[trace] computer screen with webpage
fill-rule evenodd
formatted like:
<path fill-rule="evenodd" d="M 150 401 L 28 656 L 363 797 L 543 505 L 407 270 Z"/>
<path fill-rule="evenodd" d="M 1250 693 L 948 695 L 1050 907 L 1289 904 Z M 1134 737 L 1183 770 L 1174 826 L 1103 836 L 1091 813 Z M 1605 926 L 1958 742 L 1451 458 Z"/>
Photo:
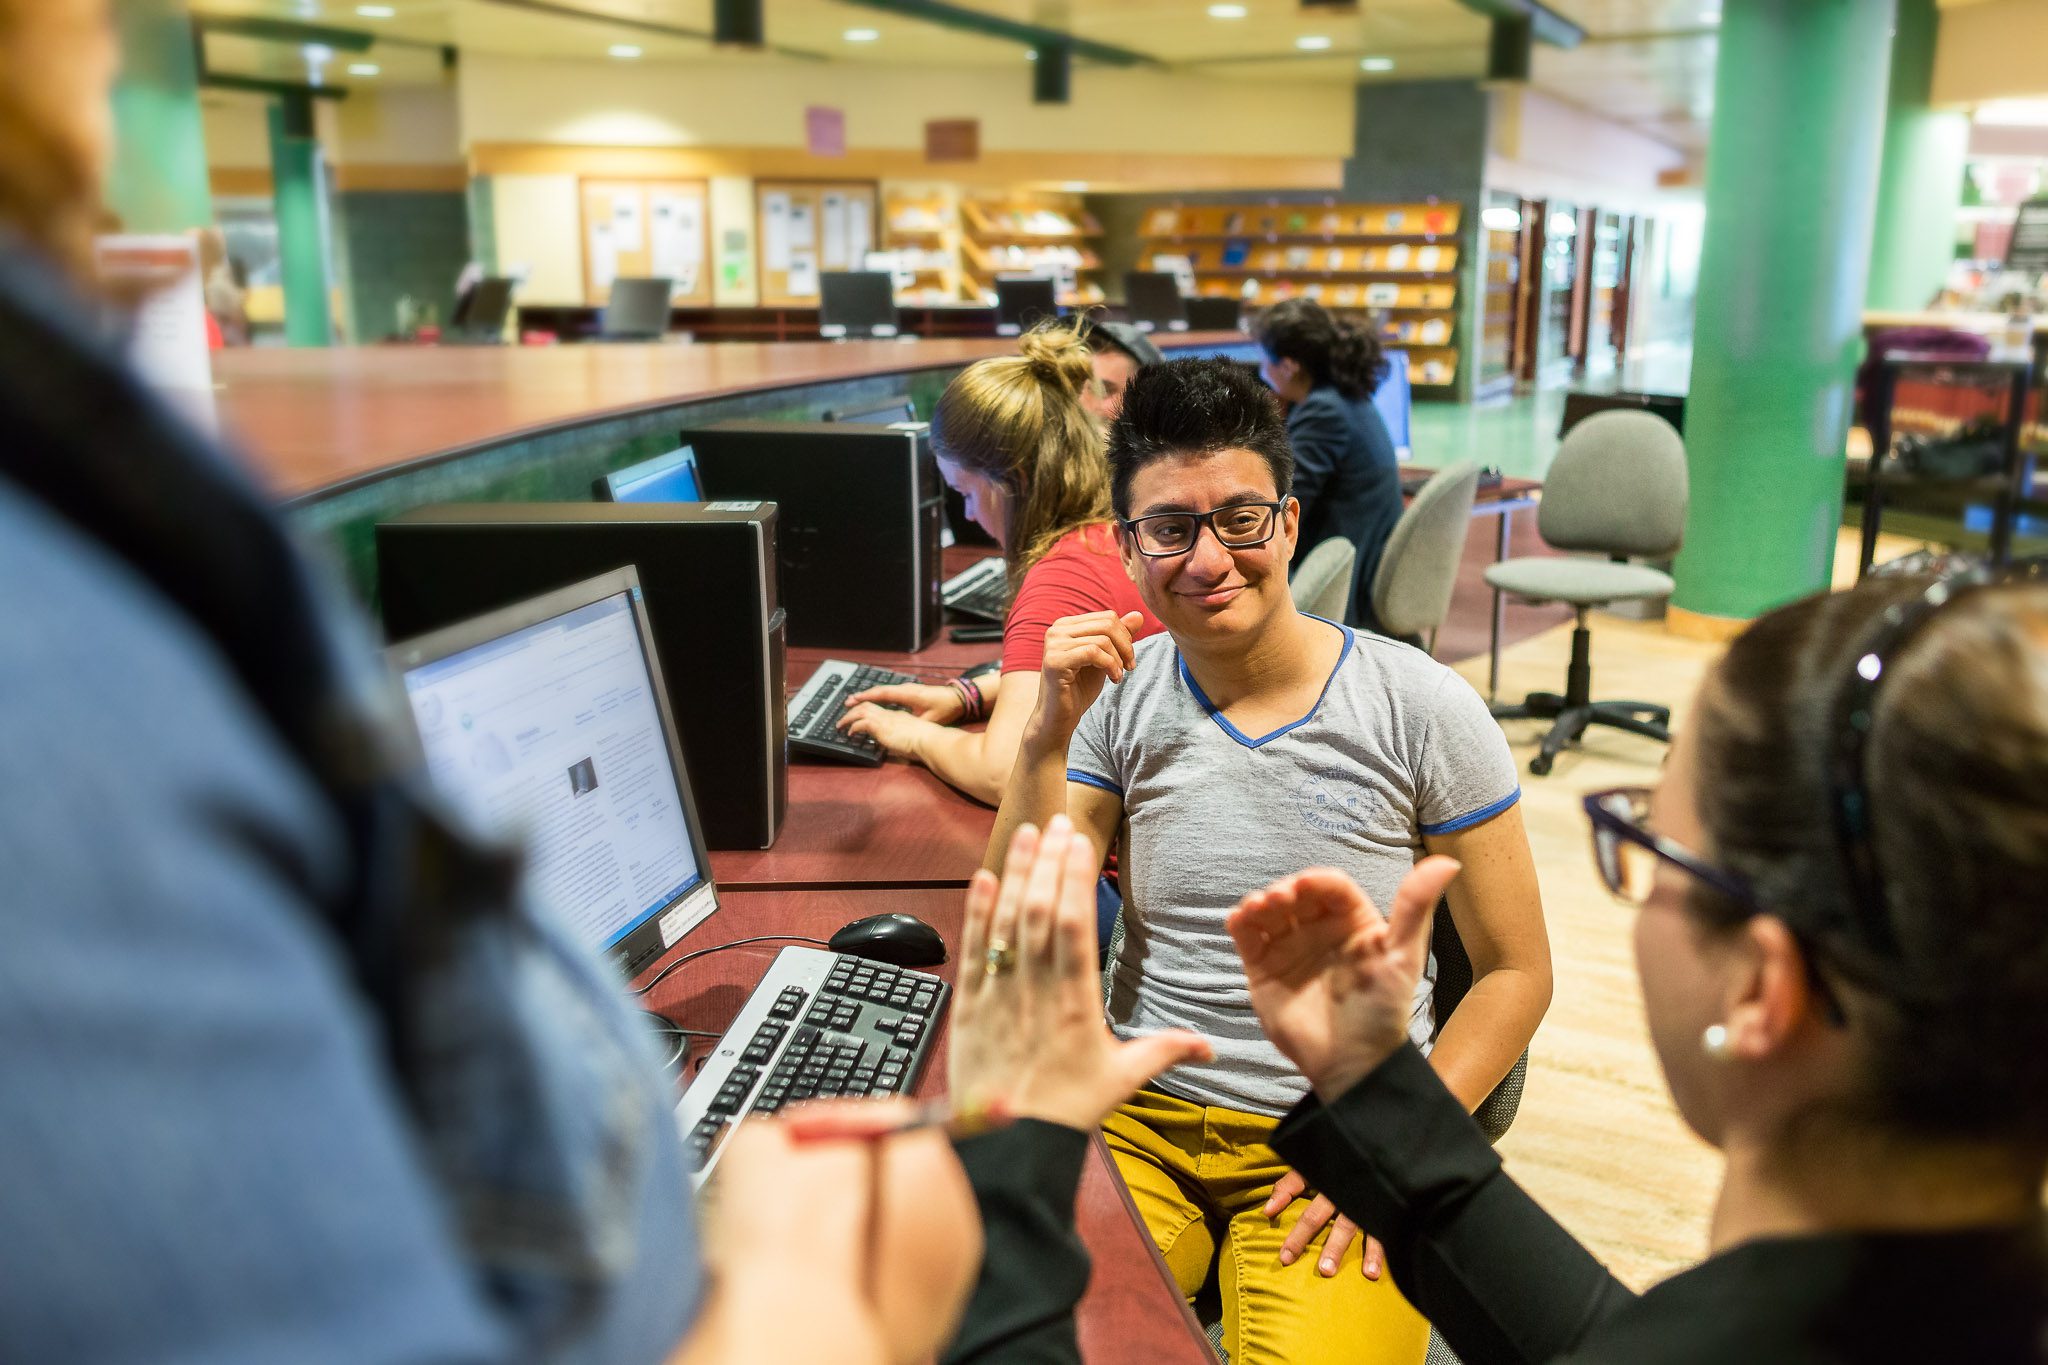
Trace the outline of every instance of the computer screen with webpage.
<path fill-rule="evenodd" d="M 639 626 L 627 591 L 618 593 L 402 672 L 403 684 L 425 752 L 428 772 L 436 790 L 479 828 L 497 837 L 525 842 L 530 885 L 596 947 L 608 950 L 705 881 L 657 703 Z"/>
<path fill-rule="evenodd" d="M 705 500 L 693 449 L 686 446 L 647 461 L 614 471 L 600 479 L 598 490 L 601 499 L 624 503 L 700 502 Z"/>

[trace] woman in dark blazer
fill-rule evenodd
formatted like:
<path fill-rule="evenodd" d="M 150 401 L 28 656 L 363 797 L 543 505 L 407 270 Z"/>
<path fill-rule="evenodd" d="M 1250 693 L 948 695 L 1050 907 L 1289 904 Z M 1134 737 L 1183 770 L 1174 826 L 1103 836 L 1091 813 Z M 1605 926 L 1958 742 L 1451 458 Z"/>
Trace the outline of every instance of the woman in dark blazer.
<path fill-rule="evenodd" d="M 1289 299 L 1264 312 L 1253 332 L 1265 354 L 1262 377 L 1289 406 L 1287 429 L 1296 464 L 1292 493 L 1302 506 L 1296 564 L 1327 538 L 1343 536 L 1357 551 L 1347 623 L 1378 630 L 1370 605 L 1370 590 L 1385 544 L 1403 510 L 1397 455 L 1386 427 L 1370 400 L 1385 367 L 1378 340 L 1368 330 L 1337 320 L 1312 299 Z"/>
<path fill-rule="evenodd" d="M 2048 584 L 1876 578 L 1845 594 L 1813 597 L 1759 619 L 1713 669 L 1655 787 L 1587 796 L 1596 860 L 1610 890 L 1631 906 L 1649 1033 L 1682 1118 L 1727 1158 L 1706 1261 L 1636 1296 L 1509 1179 L 1471 1121 L 1405 1037 L 1412 989 L 1426 959 L 1431 907 L 1458 867 L 1441 857 L 1418 864 L 1385 919 L 1342 872 L 1306 871 L 1247 898 L 1229 921 L 1264 1028 L 1315 1087 L 1275 1133 L 1274 1148 L 1383 1245 L 1395 1280 L 1467 1365 L 1495 1362 L 2037 1362 L 2048 1352 L 2048 1251 L 2040 1199 L 2048 1148 L 2048 919 Z"/>

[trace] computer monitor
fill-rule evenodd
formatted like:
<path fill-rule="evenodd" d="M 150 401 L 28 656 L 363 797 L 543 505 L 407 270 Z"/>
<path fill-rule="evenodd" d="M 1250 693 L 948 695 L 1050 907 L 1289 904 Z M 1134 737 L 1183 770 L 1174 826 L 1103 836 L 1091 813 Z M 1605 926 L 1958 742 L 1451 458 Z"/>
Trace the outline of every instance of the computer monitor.
<path fill-rule="evenodd" d="M 1126 299 L 1131 321 L 1142 330 L 1186 331 L 1189 327 L 1184 300 L 1176 276 L 1170 272 L 1132 271 L 1125 275 Z"/>
<path fill-rule="evenodd" d="M 674 286 L 672 279 L 627 277 L 615 280 L 600 323 L 600 336 L 607 340 L 657 340 L 667 334 Z"/>
<path fill-rule="evenodd" d="M 1197 296 L 1185 298 L 1186 320 L 1191 331 L 1242 331 L 1241 300 L 1226 296 Z"/>
<path fill-rule="evenodd" d="M 598 500 L 625 503 L 695 503 L 705 499 L 694 452 L 688 445 L 643 462 L 619 468 L 595 480 L 593 491 Z"/>
<path fill-rule="evenodd" d="M 995 282 L 998 318 L 997 335 L 1016 336 L 1041 321 L 1058 318 L 1058 311 L 1055 281 L 1046 277 L 998 276 Z"/>
<path fill-rule="evenodd" d="M 881 271 L 826 273 L 820 276 L 820 334 L 828 339 L 855 336 L 893 337 L 898 332 L 893 279 L 890 273 Z"/>
<path fill-rule="evenodd" d="M 595 948 L 617 956 L 629 972 L 670 945 L 717 907 L 715 885 L 634 569 L 627 567 L 390 647 L 386 655 L 400 675 L 433 787 L 456 811 L 489 837 L 524 842 L 529 886 Z"/>
<path fill-rule="evenodd" d="M 450 315 L 450 335 L 458 339 L 474 341 L 494 341 L 501 338 L 511 310 L 514 281 L 507 277 L 484 277 L 458 296 Z"/>
<path fill-rule="evenodd" d="M 1383 353 L 1383 368 L 1379 383 L 1372 395 L 1373 405 L 1380 415 L 1395 448 L 1398 459 L 1405 461 L 1411 458 L 1411 421 L 1412 403 L 1407 352 L 1399 350 L 1389 350 Z"/>
<path fill-rule="evenodd" d="M 918 424 L 914 406 L 907 397 L 878 406 L 860 409 L 827 409 L 823 415 L 823 421 L 889 426 L 900 424 Z"/>

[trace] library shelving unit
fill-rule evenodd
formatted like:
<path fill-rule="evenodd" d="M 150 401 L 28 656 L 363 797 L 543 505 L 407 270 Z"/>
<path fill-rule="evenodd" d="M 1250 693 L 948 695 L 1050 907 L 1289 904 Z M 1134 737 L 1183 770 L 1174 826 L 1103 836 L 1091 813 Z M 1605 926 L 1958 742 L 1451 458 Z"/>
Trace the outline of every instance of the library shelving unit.
<path fill-rule="evenodd" d="M 1105 296 L 1097 275 L 1102 261 L 1090 242 L 1101 235 L 1101 224 L 1085 209 L 1079 196 L 1054 194 L 1012 195 L 962 199 L 961 296 L 971 302 L 993 304 L 995 279 L 1002 274 L 1044 274 L 1055 278 L 1062 305 L 1085 306 L 1102 302 Z"/>
<path fill-rule="evenodd" d="M 1334 312 L 1370 314 L 1384 340 L 1408 351 L 1412 387 L 1443 393 L 1452 388 L 1461 358 L 1457 323 L 1460 206 L 1441 203 L 1379 204 L 1271 204 L 1162 206 L 1150 210 L 1140 228 L 1145 266 L 1191 277 L 1198 295 L 1240 298 L 1248 307 L 1266 307 L 1291 297 L 1312 297 Z"/>
<path fill-rule="evenodd" d="M 890 185 L 885 186 L 883 200 L 883 249 L 895 257 L 899 265 L 898 303 L 906 306 L 953 302 L 960 296 L 960 197 L 957 187 L 946 185 Z"/>

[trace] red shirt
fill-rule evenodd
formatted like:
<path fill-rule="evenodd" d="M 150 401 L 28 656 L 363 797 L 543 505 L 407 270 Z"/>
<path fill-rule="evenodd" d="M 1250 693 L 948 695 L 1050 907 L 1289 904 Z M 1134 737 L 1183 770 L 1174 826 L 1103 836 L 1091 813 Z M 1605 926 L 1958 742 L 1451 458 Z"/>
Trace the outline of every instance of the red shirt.
<path fill-rule="evenodd" d="M 1025 573 L 1005 622 L 1001 668 L 1003 672 L 1038 671 L 1043 663 L 1045 634 L 1052 623 L 1062 618 L 1099 611 L 1140 612 L 1145 619 L 1133 636 L 1140 639 L 1162 631 L 1164 625 L 1147 610 L 1120 562 L 1113 527 L 1108 523 L 1096 523 L 1067 533 Z"/>

